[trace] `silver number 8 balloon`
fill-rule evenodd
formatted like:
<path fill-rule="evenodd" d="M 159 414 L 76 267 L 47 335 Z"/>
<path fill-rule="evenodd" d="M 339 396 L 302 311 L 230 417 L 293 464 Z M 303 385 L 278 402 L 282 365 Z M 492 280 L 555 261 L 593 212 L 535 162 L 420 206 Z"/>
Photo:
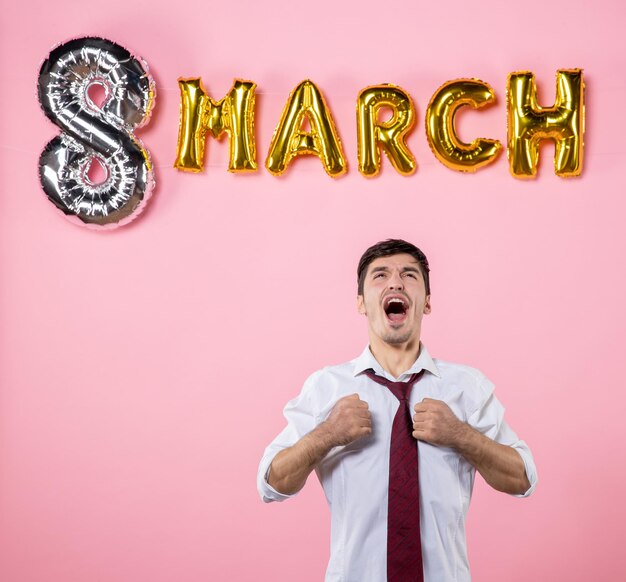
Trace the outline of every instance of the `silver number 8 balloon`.
<path fill-rule="evenodd" d="M 131 221 L 143 210 L 154 188 L 154 177 L 149 153 L 132 131 L 146 124 L 153 108 L 156 94 L 155 84 L 148 72 L 148 65 L 124 48 L 106 39 L 89 37 L 71 40 L 53 49 L 41 67 L 38 80 L 38 97 L 45 114 L 62 130 L 61 134 L 48 143 L 41 155 L 39 165 L 41 184 L 50 201 L 74 222 L 95 228 L 111 229 Z M 90 179 L 90 168 L 96 159 L 102 167 L 106 178 L 97 184 Z M 100 85 L 105 95 L 99 106 L 90 95 L 94 85 Z"/>

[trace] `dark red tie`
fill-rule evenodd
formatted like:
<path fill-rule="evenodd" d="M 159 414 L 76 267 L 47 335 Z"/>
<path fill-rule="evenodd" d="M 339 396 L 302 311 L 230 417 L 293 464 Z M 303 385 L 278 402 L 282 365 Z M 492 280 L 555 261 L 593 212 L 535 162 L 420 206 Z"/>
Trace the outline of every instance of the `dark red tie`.
<path fill-rule="evenodd" d="M 401 402 L 394 418 L 391 435 L 388 498 L 387 557 L 387 582 L 423 582 L 423 566 L 420 531 L 418 463 L 417 440 L 412 436 L 413 428 L 412 413 L 410 408 L 409 397 L 413 385 L 423 372 L 413 374 L 407 382 L 392 382 L 383 377 L 375 375 L 372 369 L 364 372 L 374 381 L 388 388 Z"/>

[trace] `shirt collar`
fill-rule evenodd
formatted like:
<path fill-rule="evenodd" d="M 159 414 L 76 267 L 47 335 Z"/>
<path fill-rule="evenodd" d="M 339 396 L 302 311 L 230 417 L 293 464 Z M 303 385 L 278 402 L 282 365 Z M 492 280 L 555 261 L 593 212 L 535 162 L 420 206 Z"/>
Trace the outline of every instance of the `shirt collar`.
<path fill-rule="evenodd" d="M 385 371 L 373 355 L 368 345 L 360 355 L 353 362 L 353 375 L 356 376 L 368 369 L 373 369 L 376 374 L 384 377 L 390 380 L 395 381 L 423 370 L 427 371 L 440 378 L 440 373 L 437 366 L 424 345 L 420 342 L 420 348 L 418 357 L 412 366 L 407 370 L 397 379 Z"/>

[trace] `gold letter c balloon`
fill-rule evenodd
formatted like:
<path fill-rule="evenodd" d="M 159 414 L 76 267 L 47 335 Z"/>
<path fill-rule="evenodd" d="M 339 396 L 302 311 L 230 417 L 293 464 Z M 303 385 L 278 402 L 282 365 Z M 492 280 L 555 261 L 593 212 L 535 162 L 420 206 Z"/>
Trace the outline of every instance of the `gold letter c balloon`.
<path fill-rule="evenodd" d="M 472 172 L 494 161 L 502 148 L 500 141 L 482 138 L 478 138 L 469 145 L 461 141 L 456 133 L 455 122 L 455 116 L 458 109 L 462 106 L 469 105 L 475 110 L 492 104 L 495 100 L 495 93 L 489 85 L 476 79 L 460 79 L 445 83 L 433 96 L 429 104 L 426 114 L 426 131 L 429 144 L 434 154 L 443 164 L 452 169 L 467 172 Z"/>

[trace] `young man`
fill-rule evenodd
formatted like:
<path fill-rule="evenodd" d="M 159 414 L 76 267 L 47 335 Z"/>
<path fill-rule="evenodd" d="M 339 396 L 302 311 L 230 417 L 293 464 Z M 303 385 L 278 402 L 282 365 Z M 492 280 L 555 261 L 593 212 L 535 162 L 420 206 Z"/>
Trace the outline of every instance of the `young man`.
<path fill-rule="evenodd" d="M 259 466 L 258 489 L 264 502 L 288 500 L 300 490 L 313 470 L 317 472 L 331 509 L 331 553 L 326 582 L 449 582 L 470 581 L 465 538 L 465 522 L 476 469 L 494 489 L 524 498 L 536 487 L 536 472 L 531 452 L 504 421 L 504 410 L 493 394 L 493 385 L 476 369 L 431 358 L 420 340 L 422 317 L 430 312 L 429 266 L 426 257 L 416 246 L 401 240 L 386 240 L 368 249 L 359 262 L 357 309 L 368 319 L 369 345 L 356 360 L 317 371 L 305 383 L 300 395 L 287 404 L 284 412 L 289 424 L 267 448 Z"/>

